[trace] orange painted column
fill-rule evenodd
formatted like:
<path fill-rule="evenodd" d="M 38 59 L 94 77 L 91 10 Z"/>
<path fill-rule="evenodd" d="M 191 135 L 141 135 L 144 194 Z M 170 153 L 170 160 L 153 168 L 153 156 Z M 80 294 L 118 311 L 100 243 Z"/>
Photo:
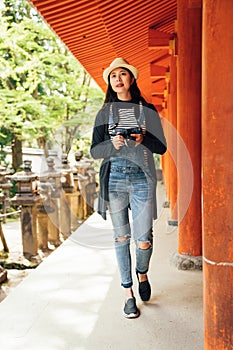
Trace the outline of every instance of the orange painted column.
<path fill-rule="evenodd" d="M 179 191 L 178 200 L 178 214 L 179 228 L 178 253 L 183 256 L 185 261 L 187 256 L 196 257 L 202 255 L 201 203 L 201 41 L 202 35 L 201 31 L 202 15 L 201 1 L 193 0 L 178 0 L 177 16 L 178 42 L 177 77 L 178 86 L 177 95 L 177 113 L 178 117 L 177 121 L 178 137 L 177 153 L 178 161 L 178 187 Z M 188 266 L 182 266 L 182 261 L 179 268 L 194 268 L 193 263 Z"/>
<path fill-rule="evenodd" d="M 233 77 L 232 68 L 233 48 L 232 44 L 233 22 L 233 2 L 229 0 L 203 0 L 203 96 L 202 100 L 203 112 L 203 121 L 202 125 L 203 133 L 202 155 L 203 169 L 203 242 L 204 278 L 204 317 L 205 339 L 205 350 L 226 350 L 233 349 L 233 213 L 233 121 Z"/>
<path fill-rule="evenodd" d="M 170 160 L 169 153 L 167 152 L 160 158 L 162 159 L 163 175 L 164 180 L 165 184 L 165 188 L 167 199 L 167 200 L 170 204 L 170 183 L 169 179 L 170 169 Z M 167 106 L 162 110 L 161 115 L 163 116 L 163 120 L 162 122 L 164 133 L 168 144 L 169 136 L 168 111 Z M 168 202 L 163 205 L 167 206 Z"/>
<path fill-rule="evenodd" d="M 176 58 L 172 53 L 170 60 L 170 72 L 169 95 L 169 125 L 170 133 L 169 131 L 168 150 L 171 155 L 170 164 L 170 175 L 169 179 L 170 185 L 170 205 L 171 217 L 168 223 L 172 225 L 178 224 L 177 223 L 178 218 L 177 197 L 178 188 L 177 183 L 178 179 L 177 178 L 177 71 Z"/>

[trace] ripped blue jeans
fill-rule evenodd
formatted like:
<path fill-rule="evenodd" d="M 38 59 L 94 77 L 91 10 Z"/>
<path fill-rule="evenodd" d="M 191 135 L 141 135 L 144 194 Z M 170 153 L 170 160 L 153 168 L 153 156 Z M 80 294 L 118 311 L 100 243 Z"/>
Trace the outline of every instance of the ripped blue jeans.
<path fill-rule="evenodd" d="M 131 235 L 131 227 L 132 225 L 133 237 L 135 242 L 136 256 L 136 269 L 139 273 L 143 274 L 147 273 L 153 248 L 153 236 L 152 232 L 153 220 L 153 204 L 154 182 L 150 180 L 138 166 L 133 166 L 130 161 L 126 166 L 111 165 L 109 184 L 109 210 L 113 226 L 114 232 L 116 255 L 121 277 L 121 285 L 127 289 L 133 285 L 131 266 L 131 251 L 130 247 Z M 149 242 L 150 244 L 148 249 L 139 248 L 138 242 Z M 129 206 L 132 211 L 130 216 Z"/>

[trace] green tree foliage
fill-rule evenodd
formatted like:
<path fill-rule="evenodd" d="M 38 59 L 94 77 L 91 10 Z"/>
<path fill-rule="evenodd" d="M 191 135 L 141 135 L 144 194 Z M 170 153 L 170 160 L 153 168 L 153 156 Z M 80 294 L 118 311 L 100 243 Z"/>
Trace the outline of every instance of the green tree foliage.
<path fill-rule="evenodd" d="M 19 140 L 31 142 L 35 139 L 46 152 L 48 142 L 53 143 L 56 138 L 56 131 L 61 130 L 57 141 L 61 142 L 62 152 L 69 153 L 74 140 L 82 134 L 82 128 L 92 124 L 96 111 L 103 102 L 103 93 L 97 88 L 92 87 L 91 78 L 80 64 L 71 54 L 50 28 L 40 19 L 35 11 L 26 0 L 0 0 L 0 97 L 1 101 L 0 120 L 0 128 L 4 126 L 5 130 Z"/>
<path fill-rule="evenodd" d="M 0 129 L 0 164 L 5 164 L 6 154 L 5 150 L 4 152 L 4 147 L 11 143 L 13 138 L 13 136 L 11 132 L 3 126 Z"/>

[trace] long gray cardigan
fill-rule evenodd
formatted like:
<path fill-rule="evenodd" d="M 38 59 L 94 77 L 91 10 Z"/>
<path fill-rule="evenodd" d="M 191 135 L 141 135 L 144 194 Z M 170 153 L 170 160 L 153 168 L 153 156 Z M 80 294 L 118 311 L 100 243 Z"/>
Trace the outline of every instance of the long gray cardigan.
<path fill-rule="evenodd" d="M 106 211 L 108 207 L 108 203 L 109 199 L 108 194 L 108 186 L 110 167 L 110 157 L 117 156 L 119 151 L 116 150 L 113 145 L 108 131 L 109 117 L 109 111 L 110 109 L 109 104 L 103 107 L 97 114 L 95 121 L 92 138 L 91 148 L 90 150 L 91 154 L 94 159 L 103 159 L 100 169 L 99 177 L 100 181 L 100 187 L 98 199 L 98 206 L 97 211 L 106 221 Z M 146 131 L 142 143 L 137 147 L 143 147 L 147 150 L 149 166 L 145 170 L 150 177 L 155 181 L 155 192 L 156 190 L 156 174 L 153 153 L 164 154 L 167 148 L 166 141 L 162 127 L 160 118 L 156 110 L 152 104 L 142 101 L 145 120 Z M 155 220 L 157 218 L 156 195 L 156 191 L 155 193 L 154 218 Z"/>

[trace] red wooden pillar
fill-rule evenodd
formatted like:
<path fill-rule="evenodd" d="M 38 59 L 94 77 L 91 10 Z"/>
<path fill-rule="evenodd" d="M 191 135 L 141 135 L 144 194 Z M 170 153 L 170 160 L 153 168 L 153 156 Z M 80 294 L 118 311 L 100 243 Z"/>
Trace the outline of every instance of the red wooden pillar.
<path fill-rule="evenodd" d="M 205 350 L 228 350 L 233 348 L 233 213 L 233 157 L 232 153 L 233 147 L 233 77 L 232 68 L 233 48 L 232 44 L 233 22 L 233 2 L 229 0 L 203 0 L 203 97 L 202 101 L 203 111 L 203 122 L 202 126 L 203 132 L 202 158 L 203 164 L 203 232 L 204 288 L 204 310 Z"/>
<path fill-rule="evenodd" d="M 163 174 L 165 185 L 166 194 L 168 203 L 163 204 L 166 206 L 170 203 L 170 155 L 168 150 L 161 158 L 162 158 Z M 161 115 L 163 116 L 163 120 L 162 122 L 164 133 L 168 144 L 169 142 L 169 128 L 168 115 L 168 111 L 167 106 L 163 106 L 166 107 L 162 110 Z M 167 100 L 166 103 L 167 105 Z"/>
<path fill-rule="evenodd" d="M 178 244 L 179 259 L 183 257 L 186 263 L 188 257 L 202 256 L 201 217 L 201 34 L 202 14 L 201 1 L 193 0 L 178 0 L 177 16 L 178 18 L 178 50 L 177 73 L 178 90 L 177 91 L 177 111 L 178 113 L 177 126 L 179 137 L 177 150 L 178 162 L 178 186 L 179 190 L 178 203 L 179 237 Z M 193 263 L 183 266 L 181 261 L 179 268 L 194 268 Z"/>
<path fill-rule="evenodd" d="M 170 168 L 170 198 L 171 218 L 168 223 L 172 225 L 177 225 L 178 214 L 177 209 L 177 193 L 178 189 L 177 184 L 178 179 L 177 178 L 177 71 L 176 58 L 172 53 L 170 60 L 170 72 L 169 95 L 169 119 L 170 125 L 169 127 L 170 131 L 169 135 L 170 135 L 168 144 L 168 148 L 171 155 Z"/>

